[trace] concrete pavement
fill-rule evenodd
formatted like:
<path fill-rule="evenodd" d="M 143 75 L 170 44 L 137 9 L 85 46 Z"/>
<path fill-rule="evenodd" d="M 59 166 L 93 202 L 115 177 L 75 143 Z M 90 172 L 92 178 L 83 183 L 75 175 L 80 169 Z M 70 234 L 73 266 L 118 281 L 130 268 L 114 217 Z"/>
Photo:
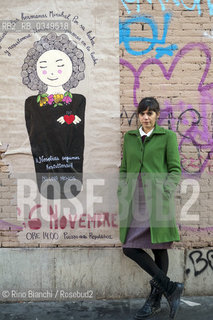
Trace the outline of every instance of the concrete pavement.
<path fill-rule="evenodd" d="M 82 319 L 97 320 L 129 320 L 134 319 L 133 317 L 136 311 L 142 306 L 144 299 L 124 299 L 120 300 L 93 300 L 56 302 L 52 301 L 50 302 L 32 302 L 10 303 L 0 303 L 0 320 L 78 320 Z M 201 297 L 184 297 L 182 298 L 185 302 L 181 302 L 180 308 L 177 316 L 175 320 L 213 320 L 213 296 L 203 296 Z M 164 320 L 169 319 L 168 315 L 169 309 L 166 301 L 163 298 L 162 303 L 162 311 L 152 318 L 154 320 Z M 185 303 L 193 302 L 200 305 L 191 306 Z"/>

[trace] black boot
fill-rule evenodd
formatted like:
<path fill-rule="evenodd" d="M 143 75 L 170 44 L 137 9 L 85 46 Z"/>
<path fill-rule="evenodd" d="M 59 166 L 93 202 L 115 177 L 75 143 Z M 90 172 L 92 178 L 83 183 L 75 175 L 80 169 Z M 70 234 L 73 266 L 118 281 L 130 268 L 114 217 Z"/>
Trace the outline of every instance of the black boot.
<path fill-rule="evenodd" d="M 162 291 L 161 293 L 158 289 L 151 285 L 151 292 L 147 299 L 146 300 L 142 308 L 140 309 L 139 309 L 134 318 L 137 319 L 146 319 L 152 316 L 156 313 L 160 311 L 161 307 L 160 303 L 162 296 Z"/>
<path fill-rule="evenodd" d="M 184 285 L 181 283 L 169 281 L 171 280 L 166 276 L 164 274 L 160 274 L 159 277 L 154 278 L 151 282 L 153 286 L 159 290 L 163 290 L 163 293 L 167 300 L 169 304 L 170 308 L 170 319 L 174 319 L 178 311 L 179 306 L 180 302 L 180 298 L 184 288 Z"/>
<path fill-rule="evenodd" d="M 184 287 L 183 283 L 177 283 L 176 281 L 176 287 L 174 291 L 173 292 L 169 294 L 165 293 L 165 296 L 170 306 L 170 319 L 174 319 L 177 313 L 179 307 L 181 294 L 182 294 Z"/>

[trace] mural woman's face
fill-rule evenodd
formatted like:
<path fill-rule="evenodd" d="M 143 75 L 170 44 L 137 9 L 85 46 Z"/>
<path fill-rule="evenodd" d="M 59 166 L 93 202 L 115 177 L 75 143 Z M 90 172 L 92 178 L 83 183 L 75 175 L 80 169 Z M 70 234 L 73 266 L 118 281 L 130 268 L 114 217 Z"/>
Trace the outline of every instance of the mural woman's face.
<path fill-rule="evenodd" d="M 47 51 L 41 55 L 37 62 L 37 74 L 41 81 L 50 87 L 57 87 L 61 86 L 69 80 L 71 76 L 72 72 L 72 63 L 69 57 L 63 52 L 59 50 L 51 50 Z"/>

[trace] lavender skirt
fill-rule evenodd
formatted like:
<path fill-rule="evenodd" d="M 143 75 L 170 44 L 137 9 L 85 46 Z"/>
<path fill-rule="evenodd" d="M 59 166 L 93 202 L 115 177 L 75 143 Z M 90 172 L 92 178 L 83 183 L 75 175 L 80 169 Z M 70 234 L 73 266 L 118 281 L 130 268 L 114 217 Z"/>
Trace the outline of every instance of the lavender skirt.
<path fill-rule="evenodd" d="M 134 196 L 132 210 L 133 214 L 133 218 L 129 228 L 125 243 L 123 244 L 123 248 L 129 248 L 127 247 L 133 248 L 156 249 L 165 249 L 170 248 L 173 242 L 169 242 L 159 243 L 155 244 L 151 243 L 151 235 L 150 230 L 149 215 L 148 210 L 146 206 L 145 199 L 141 178 L 141 174 L 139 174 L 135 191 Z"/>

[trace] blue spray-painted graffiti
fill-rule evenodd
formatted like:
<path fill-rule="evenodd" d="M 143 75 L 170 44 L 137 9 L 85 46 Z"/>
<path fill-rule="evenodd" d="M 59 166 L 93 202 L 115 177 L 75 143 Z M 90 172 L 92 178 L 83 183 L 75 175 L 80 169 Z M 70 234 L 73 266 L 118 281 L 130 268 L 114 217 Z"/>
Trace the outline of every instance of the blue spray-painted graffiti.
<path fill-rule="evenodd" d="M 158 59 L 160 59 L 163 55 L 167 54 L 166 55 L 172 56 L 173 55 L 173 51 L 177 50 L 178 48 L 179 47 L 175 44 L 171 44 L 173 45 L 170 45 L 164 48 L 158 47 L 156 49 L 157 54 L 156 54 L 155 58 Z"/>
<path fill-rule="evenodd" d="M 185 9 L 189 11 L 193 11 L 197 9 L 199 15 L 201 15 L 202 12 L 201 7 L 201 0 L 194 0 L 192 5 L 190 8 L 189 6 L 185 4 L 184 0 L 172 0 L 174 4 L 178 7 L 179 7 L 181 3 Z M 141 10 L 142 3 L 140 3 L 140 0 L 121 0 L 122 3 L 128 14 L 132 13 L 131 12 L 131 10 L 129 8 L 128 4 L 131 4 L 135 3 L 137 4 L 136 8 L 138 13 L 142 11 Z M 211 2 L 211 0 L 207 0 L 209 11 L 210 16 L 213 15 L 213 5 Z M 163 1 L 164 0 L 158 0 L 161 7 L 161 10 L 164 11 L 166 10 L 166 7 Z M 148 0 L 146 1 L 150 4 L 153 4 L 152 0 Z M 169 3 L 169 0 L 165 0 L 165 2 Z"/>
<path fill-rule="evenodd" d="M 164 28 L 162 38 L 158 40 L 158 27 L 153 18 L 144 15 L 125 20 L 124 22 L 120 21 L 119 25 L 120 41 L 119 39 L 120 44 L 123 43 L 125 48 L 128 53 L 135 56 L 144 55 L 154 49 L 157 44 L 164 45 L 166 42 L 166 38 L 171 18 L 171 13 L 164 13 Z M 131 36 L 130 26 L 136 23 L 140 23 L 147 24 L 150 26 L 152 33 L 152 38 L 142 37 L 135 37 Z M 172 57 L 173 51 L 178 49 L 178 47 L 175 43 L 166 47 L 156 47 L 155 49 L 157 53 L 156 56 L 157 60 L 166 54 Z M 131 42 L 146 42 L 150 45 L 146 49 L 138 51 L 131 48 Z"/>
<path fill-rule="evenodd" d="M 131 12 L 128 7 L 126 3 L 130 4 L 131 3 L 137 2 L 137 12 L 140 12 L 140 0 L 135 0 L 137 1 L 133 0 L 121 0 L 121 1 L 123 4 L 128 14 L 132 13 Z M 148 0 L 149 4 L 151 2 Z"/>

